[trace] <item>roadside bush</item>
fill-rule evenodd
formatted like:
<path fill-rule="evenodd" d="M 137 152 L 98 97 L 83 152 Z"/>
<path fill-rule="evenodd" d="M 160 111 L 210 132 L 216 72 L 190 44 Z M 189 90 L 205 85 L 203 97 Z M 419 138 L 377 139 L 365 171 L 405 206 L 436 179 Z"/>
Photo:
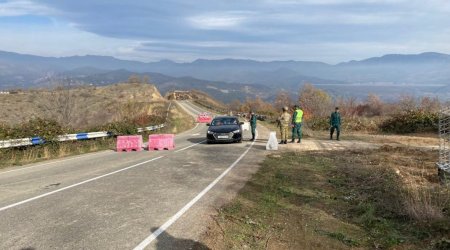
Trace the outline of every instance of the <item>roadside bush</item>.
<path fill-rule="evenodd" d="M 313 118 L 305 119 L 305 122 L 310 129 L 319 131 L 320 130 L 326 130 L 330 129 L 329 117 L 313 117 Z"/>
<path fill-rule="evenodd" d="M 165 122 L 165 118 L 161 116 L 152 115 L 140 114 L 141 115 L 137 115 L 132 121 L 132 122 L 135 126 L 144 127 L 152 125 L 157 125 L 161 124 Z"/>
<path fill-rule="evenodd" d="M 342 117 L 342 130 L 349 131 L 358 131 L 373 132 L 377 131 L 381 120 L 380 118 L 354 117 Z M 329 117 L 315 117 L 306 119 L 307 126 L 313 130 L 319 131 L 320 130 L 328 130 L 330 127 L 329 121 Z"/>
<path fill-rule="evenodd" d="M 437 131 L 438 125 L 439 117 L 437 113 L 422 111 L 424 110 L 412 110 L 405 113 L 396 115 L 384 121 L 380 126 L 380 130 L 384 132 L 405 134 L 403 133 L 431 132 Z"/>
<path fill-rule="evenodd" d="M 114 135 L 127 135 L 138 134 L 136 125 L 129 121 L 119 121 L 117 122 L 112 122 L 106 125 L 101 127 L 101 130 L 109 131 L 110 132 Z"/>
<path fill-rule="evenodd" d="M 39 118 L 35 118 L 23 123 L 18 126 L 13 127 L 6 125 L 0 125 L 0 139 L 6 139 L 4 140 L 10 139 L 25 138 L 30 137 L 39 136 L 43 138 L 48 141 L 52 141 L 56 136 L 66 133 L 66 129 L 54 120 L 43 119 Z"/>

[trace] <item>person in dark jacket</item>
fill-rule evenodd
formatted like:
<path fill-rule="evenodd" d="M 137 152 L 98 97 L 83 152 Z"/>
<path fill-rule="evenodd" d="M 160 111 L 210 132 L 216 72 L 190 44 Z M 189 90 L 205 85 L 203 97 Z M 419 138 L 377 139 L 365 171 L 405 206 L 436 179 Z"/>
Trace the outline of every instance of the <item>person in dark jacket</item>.
<path fill-rule="evenodd" d="M 337 140 L 339 141 L 341 122 L 341 118 L 338 107 L 336 107 L 335 110 L 336 111 L 332 113 L 330 117 L 330 140 L 332 140 L 334 132 L 335 128 L 337 132 Z"/>
<path fill-rule="evenodd" d="M 252 139 L 250 140 L 254 141 L 255 139 L 256 130 L 257 122 L 257 115 L 252 111 L 251 110 L 250 121 L 250 125 L 251 127 Z"/>

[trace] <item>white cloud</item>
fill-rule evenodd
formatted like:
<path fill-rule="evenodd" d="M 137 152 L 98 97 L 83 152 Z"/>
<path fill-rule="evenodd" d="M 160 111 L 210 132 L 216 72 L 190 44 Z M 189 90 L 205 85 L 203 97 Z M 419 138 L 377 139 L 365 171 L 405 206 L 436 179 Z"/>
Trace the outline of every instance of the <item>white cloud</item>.
<path fill-rule="evenodd" d="M 39 18 L 10 18 L 8 23 L 0 24 L 0 49 L 26 53 L 53 56 L 61 56 L 91 54 L 109 55 L 122 58 L 149 61 L 166 58 L 178 61 L 193 60 L 199 58 L 251 58 L 261 60 L 321 60 L 329 62 L 336 62 L 367 57 L 389 53 L 416 53 L 426 51 L 450 52 L 449 33 L 446 29 L 450 20 L 450 0 L 258 0 L 206 1 L 158 0 L 150 1 L 138 0 L 128 3 L 120 1 L 90 0 L 65 1 L 61 0 L 9 0 L 5 2 L 0 1 L 0 17 L 32 15 L 42 16 L 53 23 L 43 21 Z"/>
<path fill-rule="evenodd" d="M 303 5 L 340 5 L 361 4 L 395 4 L 407 2 L 409 0 L 267 0 L 265 1 L 272 4 Z"/>
<path fill-rule="evenodd" d="M 24 1 L 21 0 L 17 1 L 11 1 L 0 3 L 0 17 L 3 16 L 3 17 L 12 16 L 33 15 L 44 15 L 49 14 L 57 12 L 56 11 L 45 6 L 36 3 L 31 1 Z"/>
<path fill-rule="evenodd" d="M 190 23 L 192 27 L 199 29 L 212 30 L 224 30 L 240 26 L 244 22 L 248 19 L 249 12 L 246 13 L 242 12 L 225 12 L 221 13 L 210 13 L 192 16 L 187 18 L 188 22 Z"/>
<path fill-rule="evenodd" d="M 269 19 L 273 22 L 279 22 L 295 24 L 357 24 L 365 25 L 376 24 L 383 24 L 394 23 L 399 21 L 403 19 L 406 15 L 405 13 L 364 13 L 358 14 L 358 13 L 323 11 L 324 12 L 310 13 L 280 13 L 270 14 L 264 15 L 260 17 L 261 20 L 265 20 Z"/>

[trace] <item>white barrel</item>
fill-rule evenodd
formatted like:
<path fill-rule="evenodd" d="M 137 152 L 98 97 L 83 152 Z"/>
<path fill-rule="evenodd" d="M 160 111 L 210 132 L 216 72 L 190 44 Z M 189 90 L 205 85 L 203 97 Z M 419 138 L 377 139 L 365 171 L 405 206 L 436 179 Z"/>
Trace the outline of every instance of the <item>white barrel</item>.
<path fill-rule="evenodd" d="M 245 131 L 249 131 L 250 129 L 250 123 L 248 122 L 244 122 L 244 124 L 242 126 L 242 130 Z"/>
<path fill-rule="evenodd" d="M 268 141 L 266 145 L 266 150 L 278 150 L 278 142 L 276 136 L 276 132 L 272 131 L 271 131 L 269 135 L 269 137 Z"/>

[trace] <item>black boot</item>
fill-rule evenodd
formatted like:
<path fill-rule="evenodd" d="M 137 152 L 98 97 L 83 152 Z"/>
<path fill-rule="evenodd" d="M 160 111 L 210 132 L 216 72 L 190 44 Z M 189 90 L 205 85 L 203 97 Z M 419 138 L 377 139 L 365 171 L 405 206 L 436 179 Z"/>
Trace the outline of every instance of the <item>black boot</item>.
<path fill-rule="evenodd" d="M 293 139 L 292 138 L 291 143 L 295 143 L 295 139 Z"/>
<path fill-rule="evenodd" d="M 301 143 L 301 139 L 298 139 L 297 143 Z"/>
<path fill-rule="evenodd" d="M 284 143 L 283 139 L 279 144 L 284 144 Z"/>
<path fill-rule="evenodd" d="M 287 144 L 287 140 L 284 140 L 284 144 Z"/>

